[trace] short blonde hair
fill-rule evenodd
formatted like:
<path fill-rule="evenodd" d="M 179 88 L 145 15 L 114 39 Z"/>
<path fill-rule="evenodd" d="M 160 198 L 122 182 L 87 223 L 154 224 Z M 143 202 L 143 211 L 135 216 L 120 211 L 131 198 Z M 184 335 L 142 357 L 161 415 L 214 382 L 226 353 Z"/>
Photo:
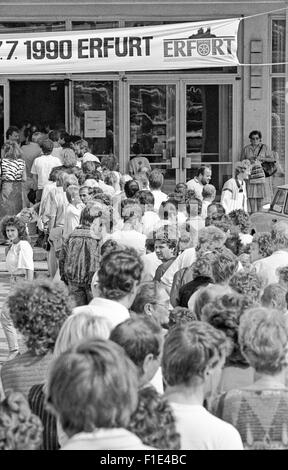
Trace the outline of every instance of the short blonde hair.
<path fill-rule="evenodd" d="M 75 154 L 74 150 L 69 148 L 66 148 L 61 151 L 61 152 L 63 160 L 63 166 L 67 167 L 67 168 L 76 166 L 77 160 L 76 154 Z"/>
<path fill-rule="evenodd" d="M 239 333 L 239 341 L 242 353 L 246 358 L 251 366 L 258 372 L 273 375 L 280 373 L 287 364 L 288 333 L 284 316 L 280 312 L 261 307 L 257 307 L 246 311 L 242 316 L 240 320 Z"/>
<path fill-rule="evenodd" d="M 97 316 L 89 306 L 83 306 L 80 310 L 74 313 L 65 320 L 59 332 L 55 345 L 53 354 L 55 358 L 67 350 L 71 347 L 84 340 L 99 337 L 97 338 L 108 339 L 112 330 L 112 326 L 108 319 L 100 316 Z"/>

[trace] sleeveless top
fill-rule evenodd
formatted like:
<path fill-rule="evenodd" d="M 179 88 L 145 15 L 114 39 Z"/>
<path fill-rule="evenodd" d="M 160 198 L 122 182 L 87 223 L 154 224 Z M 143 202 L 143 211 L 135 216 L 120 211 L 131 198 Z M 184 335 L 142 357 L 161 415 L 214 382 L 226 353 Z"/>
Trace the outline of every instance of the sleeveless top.
<path fill-rule="evenodd" d="M 4 181 L 22 181 L 23 174 L 25 167 L 25 161 L 21 159 L 14 160 L 6 158 L 3 158 L 1 162 L 1 168 L 0 166 L 2 179 Z"/>

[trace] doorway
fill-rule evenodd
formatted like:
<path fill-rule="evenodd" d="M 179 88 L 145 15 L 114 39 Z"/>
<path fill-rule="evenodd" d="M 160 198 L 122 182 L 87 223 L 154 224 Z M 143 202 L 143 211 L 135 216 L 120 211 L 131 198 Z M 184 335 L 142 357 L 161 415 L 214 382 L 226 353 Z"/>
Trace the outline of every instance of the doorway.
<path fill-rule="evenodd" d="M 14 125 L 21 129 L 23 125 L 29 123 L 36 126 L 40 131 L 52 129 L 61 129 L 65 128 L 65 101 L 64 82 L 60 81 L 36 80 L 14 81 L 10 80 L 10 125 Z"/>

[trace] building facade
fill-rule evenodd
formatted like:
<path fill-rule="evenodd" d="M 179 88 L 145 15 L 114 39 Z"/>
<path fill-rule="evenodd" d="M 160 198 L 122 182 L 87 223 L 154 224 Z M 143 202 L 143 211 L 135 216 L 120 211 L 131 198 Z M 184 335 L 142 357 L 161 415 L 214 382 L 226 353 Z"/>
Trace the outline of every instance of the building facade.
<path fill-rule="evenodd" d="M 140 152 L 148 158 L 152 166 L 166 170 L 166 191 L 171 190 L 175 182 L 186 181 L 192 177 L 196 168 L 204 162 L 212 166 L 213 184 L 220 189 L 227 178 L 232 176 L 235 163 L 239 158 L 243 146 L 249 143 L 248 134 L 253 129 L 261 130 L 264 142 L 278 152 L 283 171 L 272 178 L 274 186 L 288 180 L 288 152 L 288 134 L 286 130 L 287 102 L 287 27 L 287 2 L 278 0 L 245 2 L 229 0 L 220 2 L 216 0 L 133 0 L 55 0 L 48 2 L 44 0 L 9 0 L 0 2 L 0 42 L 2 34 L 79 30 L 93 30 L 209 20 L 242 17 L 238 35 L 238 56 L 241 66 L 231 67 L 166 71 L 91 73 L 53 74 L 25 74 L 25 70 L 16 75 L 0 74 L 0 137 L 3 143 L 6 128 L 10 125 L 21 127 L 28 122 L 42 128 L 66 128 L 68 132 L 85 138 L 85 111 L 102 111 L 102 132 L 99 137 L 87 138 L 93 153 L 100 156 L 113 152 L 119 159 L 120 169 L 126 171 L 130 156 Z"/>

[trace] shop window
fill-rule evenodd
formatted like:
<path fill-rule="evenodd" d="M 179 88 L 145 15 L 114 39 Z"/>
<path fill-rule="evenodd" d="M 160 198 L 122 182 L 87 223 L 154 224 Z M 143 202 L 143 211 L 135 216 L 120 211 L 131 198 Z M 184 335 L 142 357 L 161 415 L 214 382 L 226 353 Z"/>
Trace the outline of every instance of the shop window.
<path fill-rule="evenodd" d="M 272 40 L 271 44 L 272 62 L 276 64 L 272 66 L 271 85 L 271 149 L 278 154 L 280 165 L 282 171 L 278 171 L 272 178 L 272 184 L 274 192 L 278 185 L 284 184 L 285 158 L 285 74 L 285 65 L 280 63 L 285 62 L 286 52 L 285 42 L 286 34 L 286 23 L 285 19 L 272 19 Z"/>
<path fill-rule="evenodd" d="M 286 37 L 286 23 L 285 19 L 273 19 L 272 22 L 272 63 L 278 63 L 272 66 L 272 73 L 285 73 L 285 64 L 283 64 L 285 61 L 286 49 L 285 45 Z"/>
<path fill-rule="evenodd" d="M 73 86 L 74 109 L 73 124 L 73 133 L 80 136 L 88 142 L 92 153 L 99 157 L 113 153 L 117 157 L 119 156 L 118 145 L 119 128 L 118 123 L 118 82 L 108 81 L 74 81 Z"/>

